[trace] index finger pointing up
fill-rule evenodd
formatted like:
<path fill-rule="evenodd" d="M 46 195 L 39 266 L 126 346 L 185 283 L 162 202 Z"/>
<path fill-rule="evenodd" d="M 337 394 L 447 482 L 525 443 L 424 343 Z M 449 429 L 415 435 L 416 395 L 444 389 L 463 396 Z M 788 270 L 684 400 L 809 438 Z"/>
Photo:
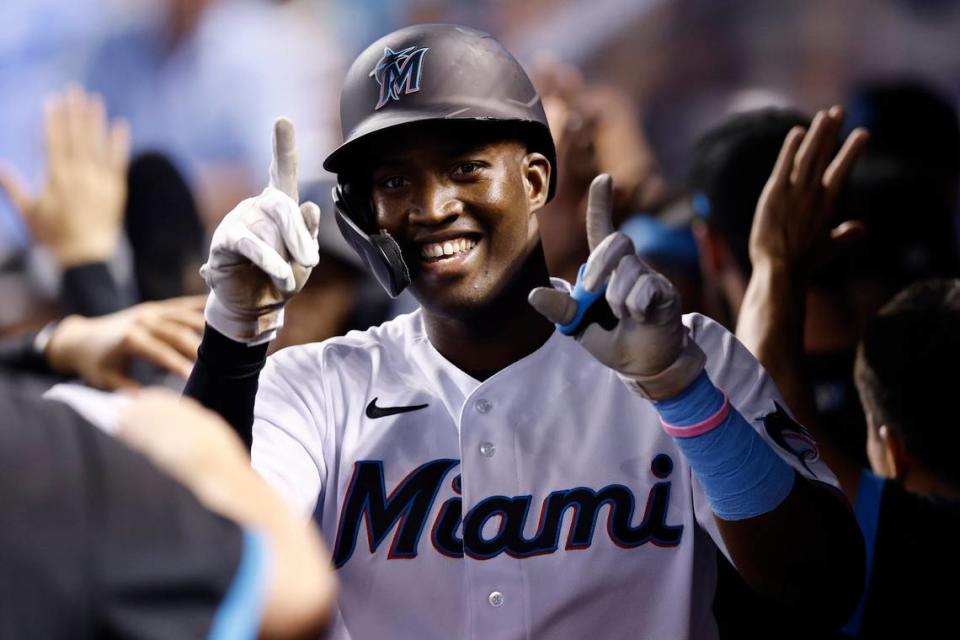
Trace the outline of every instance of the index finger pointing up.
<path fill-rule="evenodd" d="M 589 248 L 592 250 L 614 231 L 612 219 L 613 193 L 612 178 L 606 174 L 599 174 L 591 183 L 588 196 L 586 223 Z"/>
<path fill-rule="evenodd" d="M 291 197 L 295 202 L 299 202 L 297 183 L 297 168 L 298 162 L 294 126 L 289 119 L 282 117 L 275 121 L 273 136 L 273 157 L 270 170 L 270 184 Z"/>

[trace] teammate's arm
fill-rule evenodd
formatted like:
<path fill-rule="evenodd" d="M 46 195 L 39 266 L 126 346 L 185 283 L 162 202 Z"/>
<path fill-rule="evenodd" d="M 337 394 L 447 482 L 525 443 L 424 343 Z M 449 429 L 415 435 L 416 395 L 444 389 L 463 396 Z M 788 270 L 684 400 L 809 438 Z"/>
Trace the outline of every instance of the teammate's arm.
<path fill-rule="evenodd" d="M 813 262 L 821 255 L 843 244 L 852 234 L 862 230 L 857 223 L 847 222 L 833 229 L 835 201 L 857 154 L 868 138 L 865 130 L 856 130 L 848 139 L 834 161 L 827 167 L 843 121 L 843 112 L 838 106 L 817 115 L 808 134 L 799 127 L 790 133 L 784 143 L 777 165 L 758 202 L 750 239 L 750 254 L 753 272 L 745 294 L 736 329 L 737 336 L 757 358 L 775 381 L 795 415 L 816 435 L 818 426 L 812 386 L 803 367 L 804 355 L 803 335 L 805 316 L 806 281 Z M 836 474 L 845 493 L 854 501 L 861 470 L 860 465 L 829 445 L 830 437 L 821 437 L 820 452 Z M 816 165 L 812 170 L 800 171 L 812 158 Z"/>
<path fill-rule="evenodd" d="M 265 537 L 267 544 L 268 579 L 264 590 L 260 630 L 263 637 L 309 637 L 318 635 L 329 621 L 335 586 L 335 579 L 318 532 L 312 522 L 305 522 L 284 503 L 251 468 L 242 445 L 217 417 L 189 402 L 178 402 L 174 395 L 162 390 L 151 390 L 137 395 L 121 418 L 119 437 L 189 489 L 207 508 Z M 235 581 L 241 579 L 242 568 Z M 232 637 L 228 632 L 221 637 Z"/>
<path fill-rule="evenodd" d="M 772 450 L 704 371 L 706 356 L 681 322 L 679 295 L 670 283 L 635 256 L 631 239 L 613 231 L 610 213 L 611 189 L 609 177 L 603 175 L 593 182 L 587 214 L 587 228 L 591 253 L 577 288 L 593 293 L 605 290 L 605 298 L 618 322 L 610 328 L 591 323 L 576 338 L 593 356 L 616 371 L 628 388 L 654 402 L 667 432 L 674 438 L 704 490 L 733 563 L 747 582 L 760 593 L 839 627 L 855 606 L 863 581 L 863 543 L 853 515 L 842 495 L 831 488 L 805 479 Z M 565 292 L 540 287 L 531 292 L 530 303 L 554 323 L 566 324 L 576 317 L 578 302 Z M 725 357 L 722 351 L 709 357 Z"/>
<path fill-rule="evenodd" d="M 47 177 L 38 193 L 32 195 L 14 167 L 0 165 L 0 188 L 25 222 L 35 243 L 47 250 L 62 271 L 61 300 L 68 312 L 88 316 L 99 316 L 120 310 L 132 302 L 117 285 L 106 264 L 114 253 L 122 233 L 130 139 L 129 127 L 123 120 L 108 120 L 102 98 L 71 85 L 63 92 L 47 96 L 44 113 L 45 153 Z"/>

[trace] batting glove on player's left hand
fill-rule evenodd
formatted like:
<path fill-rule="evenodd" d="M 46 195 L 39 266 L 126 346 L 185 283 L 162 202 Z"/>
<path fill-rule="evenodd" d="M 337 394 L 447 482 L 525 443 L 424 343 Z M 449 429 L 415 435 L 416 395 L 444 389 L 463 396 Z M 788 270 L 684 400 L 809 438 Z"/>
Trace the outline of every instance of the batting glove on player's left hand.
<path fill-rule="evenodd" d="M 612 180 L 605 174 L 597 177 L 591 185 L 588 199 L 587 230 L 591 253 L 581 275 L 580 284 L 589 292 L 597 292 L 607 283 L 605 297 L 618 322 L 608 330 L 592 322 L 576 336 L 579 343 L 601 362 L 615 370 L 631 389 L 652 400 L 661 400 L 680 394 L 704 369 L 705 356 L 681 322 L 680 295 L 668 280 L 645 264 L 635 253 L 631 238 L 614 230 L 611 219 L 612 201 Z M 565 292 L 540 286 L 530 293 L 529 302 L 546 318 L 559 325 L 567 324 L 577 316 L 577 300 Z"/>

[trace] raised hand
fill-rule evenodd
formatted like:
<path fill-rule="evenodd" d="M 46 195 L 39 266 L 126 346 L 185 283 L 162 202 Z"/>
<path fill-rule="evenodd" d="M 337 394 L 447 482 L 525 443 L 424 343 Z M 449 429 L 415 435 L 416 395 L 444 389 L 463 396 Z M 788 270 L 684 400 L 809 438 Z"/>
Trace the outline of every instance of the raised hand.
<path fill-rule="evenodd" d="M 318 235 L 320 211 L 316 204 L 309 202 L 298 205 L 297 176 L 297 157 L 294 128 L 289 120 L 280 117 L 275 123 L 269 184 L 260 195 L 244 200 L 223 219 L 213 234 L 209 258 L 199 272 L 211 289 L 205 313 L 207 322 L 220 332 L 234 340 L 250 344 L 262 343 L 273 338 L 282 324 L 284 304 L 303 287 L 319 258 Z"/>
<path fill-rule="evenodd" d="M 857 129 L 848 136 L 839 152 L 834 155 L 844 116 L 842 107 L 834 106 L 816 113 L 808 133 L 798 126 L 789 133 L 783 145 L 774 169 L 759 199 L 751 232 L 749 248 L 751 260 L 755 265 L 765 261 L 777 263 L 802 275 L 810 265 L 836 245 L 847 241 L 862 230 L 858 223 L 846 223 L 833 229 L 836 200 L 856 157 L 869 138 L 865 129 Z"/>
<path fill-rule="evenodd" d="M 682 322 L 679 294 L 666 278 L 649 267 L 635 254 L 632 242 L 625 234 L 614 231 L 612 221 L 612 181 L 608 175 L 599 175 L 590 186 L 586 227 L 591 252 L 579 283 L 589 292 L 599 291 L 606 282 L 605 298 L 618 322 L 609 330 L 594 322 L 578 335 L 578 341 L 598 360 L 616 371 L 632 389 L 655 400 L 668 398 L 680 392 L 702 371 L 705 359 L 702 352 L 690 338 Z M 529 298 L 530 304 L 549 320 L 560 325 L 570 322 L 577 315 L 577 301 L 567 293 L 554 289 L 542 287 L 533 290 Z"/>
<path fill-rule="evenodd" d="M 108 124 L 103 102 L 99 96 L 87 93 L 73 85 L 63 93 L 50 96 L 45 107 L 45 129 L 47 172 L 45 183 L 36 196 L 31 195 L 14 169 L 8 166 L 0 167 L 0 186 L 25 221 L 37 243 L 47 248 L 63 269 L 85 263 L 107 261 L 114 252 L 121 231 L 126 194 L 126 172 L 129 158 L 130 136 L 128 125 L 120 119 Z"/>

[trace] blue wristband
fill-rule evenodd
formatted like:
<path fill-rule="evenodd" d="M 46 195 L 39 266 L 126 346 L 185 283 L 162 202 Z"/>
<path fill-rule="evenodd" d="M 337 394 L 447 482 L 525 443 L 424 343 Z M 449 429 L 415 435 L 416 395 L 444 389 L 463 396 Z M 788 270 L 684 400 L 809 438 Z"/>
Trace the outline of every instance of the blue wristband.
<path fill-rule="evenodd" d="M 772 511 L 783 502 L 793 487 L 795 472 L 762 438 L 734 407 L 729 407 L 725 397 L 703 372 L 684 392 L 670 399 L 654 403 L 663 421 L 700 482 L 714 512 L 718 517 L 729 521 L 747 519 Z M 708 431 L 702 433 L 701 426 L 725 410 L 726 414 Z M 688 437 L 681 435 L 685 426 L 699 434 Z"/>

